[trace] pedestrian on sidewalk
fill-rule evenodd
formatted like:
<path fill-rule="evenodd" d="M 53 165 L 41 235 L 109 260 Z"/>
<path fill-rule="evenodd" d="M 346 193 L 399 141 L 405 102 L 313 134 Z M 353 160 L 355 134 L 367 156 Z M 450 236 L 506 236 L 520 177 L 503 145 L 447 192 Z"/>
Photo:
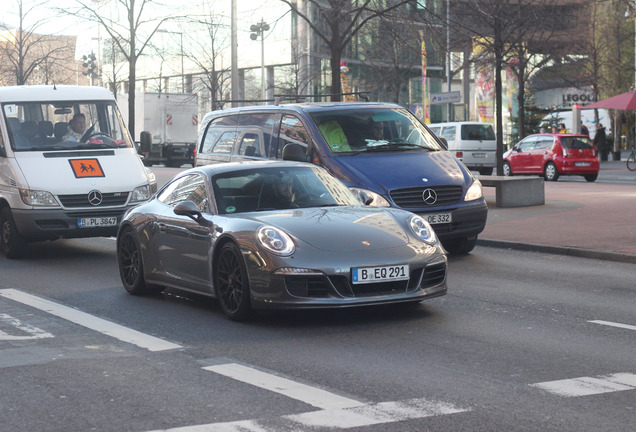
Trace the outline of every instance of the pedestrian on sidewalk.
<path fill-rule="evenodd" d="M 603 127 L 602 123 L 599 123 L 597 127 L 595 136 L 593 140 L 593 145 L 597 152 L 597 155 L 601 161 L 608 161 L 608 150 L 607 146 L 606 137 L 605 127 Z"/>
<path fill-rule="evenodd" d="M 581 122 L 581 133 L 584 135 L 589 136 L 589 131 L 587 127 Z"/>

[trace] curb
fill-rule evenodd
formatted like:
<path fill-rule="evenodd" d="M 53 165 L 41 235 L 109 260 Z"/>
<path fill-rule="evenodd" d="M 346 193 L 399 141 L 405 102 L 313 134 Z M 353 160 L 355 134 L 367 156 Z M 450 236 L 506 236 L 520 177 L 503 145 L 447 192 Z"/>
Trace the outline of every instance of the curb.
<path fill-rule="evenodd" d="M 585 249 L 570 247 L 552 246 L 527 243 L 523 243 L 499 240 L 481 239 L 478 238 L 477 245 L 481 246 L 528 251 L 553 254 L 587 258 L 636 264 L 636 255 L 632 254 Z"/>

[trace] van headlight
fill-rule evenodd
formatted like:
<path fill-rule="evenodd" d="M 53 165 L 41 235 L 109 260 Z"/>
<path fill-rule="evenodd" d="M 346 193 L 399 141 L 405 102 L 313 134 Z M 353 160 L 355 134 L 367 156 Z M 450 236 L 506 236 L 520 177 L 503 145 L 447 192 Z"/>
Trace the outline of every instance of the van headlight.
<path fill-rule="evenodd" d="M 419 238 L 426 243 L 430 245 L 434 245 L 437 240 L 436 234 L 430 224 L 419 215 L 412 215 L 409 220 L 409 225 L 414 234 Z"/>
<path fill-rule="evenodd" d="M 146 184 L 147 185 L 140 186 L 134 189 L 131 196 L 130 203 L 139 202 L 145 201 L 149 199 L 151 195 L 151 192 L 150 185 Z"/>
<path fill-rule="evenodd" d="M 465 196 L 465 201 L 470 201 L 479 199 L 483 197 L 483 191 L 482 186 L 479 180 L 478 179 L 474 179 L 473 183 L 468 189 Z"/>
<path fill-rule="evenodd" d="M 20 189 L 20 195 L 23 202 L 27 205 L 33 206 L 50 207 L 59 207 L 58 203 L 50 192 L 44 191 L 29 190 L 25 189 Z"/>
<path fill-rule="evenodd" d="M 372 202 L 367 207 L 391 207 L 390 203 L 381 195 L 366 189 L 359 188 L 351 187 L 348 189 L 360 198 L 362 192 L 368 196 L 373 198 Z"/>

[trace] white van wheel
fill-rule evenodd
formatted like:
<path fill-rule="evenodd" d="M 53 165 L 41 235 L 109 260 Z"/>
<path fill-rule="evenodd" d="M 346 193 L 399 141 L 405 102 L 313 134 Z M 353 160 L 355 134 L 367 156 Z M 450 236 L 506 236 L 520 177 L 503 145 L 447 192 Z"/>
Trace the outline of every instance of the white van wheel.
<path fill-rule="evenodd" d="M 19 233 L 14 221 L 9 207 L 4 207 L 0 213 L 0 251 L 8 258 L 19 258 L 24 257 L 27 251 L 27 243 L 23 237 Z"/>

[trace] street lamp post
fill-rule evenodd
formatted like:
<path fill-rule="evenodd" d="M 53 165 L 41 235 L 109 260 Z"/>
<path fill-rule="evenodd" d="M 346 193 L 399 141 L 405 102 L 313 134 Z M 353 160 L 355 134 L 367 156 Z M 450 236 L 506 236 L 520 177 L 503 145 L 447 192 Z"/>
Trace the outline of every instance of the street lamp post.
<path fill-rule="evenodd" d="M 264 32 L 270 30 L 270 26 L 261 19 L 261 23 L 251 25 L 250 30 L 251 32 L 250 37 L 252 40 L 256 40 L 260 34 L 261 40 L 261 99 L 266 100 L 265 72 L 264 59 Z"/>
<path fill-rule="evenodd" d="M 181 75 L 182 93 L 185 93 L 185 83 L 184 66 L 184 62 L 183 39 L 183 34 L 182 32 L 170 31 L 163 29 L 159 29 L 155 32 L 162 33 L 179 34 L 180 36 L 180 46 L 181 68 Z"/>

